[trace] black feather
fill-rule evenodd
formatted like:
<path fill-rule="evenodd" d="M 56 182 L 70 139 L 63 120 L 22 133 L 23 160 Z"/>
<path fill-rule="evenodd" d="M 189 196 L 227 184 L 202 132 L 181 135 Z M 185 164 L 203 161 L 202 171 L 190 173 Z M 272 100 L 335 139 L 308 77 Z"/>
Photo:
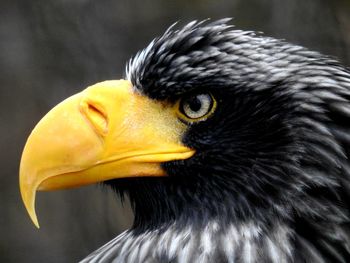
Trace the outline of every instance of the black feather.
<path fill-rule="evenodd" d="M 183 143 L 196 150 L 196 155 L 187 160 L 171 162 L 162 165 L 170 177 L 126 179 L 106 182 L 120 193 L 129 195 L 135 211 L 135 222 L 132 230 L 135 236 L 152 231 L 166 231 L 174 224 L 180 229 L 189 226 L 201 230 L 211 221 L 219 222 L 222 230 L 231 225 L 253 224 L 262 230 L 254 244 L 261 244 L 255 257 L 257 262 L 271 262 L 272 253 L 263 241 L 264 236 L 270 237 L 282 257 L 275 262 L 319 262 L 350 262 L 350 256 L 350 165 L 350 71 L 333 59 L 286 42 L 244 31 L 234 30 L 225 20 L 210 22 L 193 22 L 180 29 L 173 26 L 132 59 L 128 65 L 126 75 L 140 92 L 156 100 L 174 101 L 188 94 L 206 91 L 211 93 L 219 103 L 213 116 L 206 121 L 192 124 L 183 138 Z M 276 237 L 272 233 L 277 225 L 282 225 L 287 231 L 286 237 Z M 242 245 L 236 248 L 236 262 L 246 262 L 241 257 L 245 255 Z M 225 255 L 220 248 L 213 247 L 216 260 L 224 261 Z M 289 247 L 278 246 L 278 242 L 284 242 Z M 168 259 L 165 253 L 161 258 Z"/>

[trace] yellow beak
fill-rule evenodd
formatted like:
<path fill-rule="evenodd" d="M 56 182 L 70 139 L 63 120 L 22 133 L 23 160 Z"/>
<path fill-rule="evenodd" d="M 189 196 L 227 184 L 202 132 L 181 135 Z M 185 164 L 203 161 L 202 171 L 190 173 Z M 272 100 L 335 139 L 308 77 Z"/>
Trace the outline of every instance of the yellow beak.
<path fill-rule="evenodd" d="M 134 90 L 131 83 L 125 80 L 114 80 L 96 84 L 60 103 L 47 114 L 35 127 L 28 139 L 23 152 L 20 167 L 20 188 L 23 201 L 30 216 L 35 225 L 39 227 L 35 209 L 35 195 L 37 190 L 53 190 L 80 186 L 118 178 L 142 176 L 162 176 L 166 175 L 159 164 L 164 162 L 190 158 L 195 152 L 181 144 L 181 137 L 187 127 L 176 117 L 173 106 L 152 100 Z"/>

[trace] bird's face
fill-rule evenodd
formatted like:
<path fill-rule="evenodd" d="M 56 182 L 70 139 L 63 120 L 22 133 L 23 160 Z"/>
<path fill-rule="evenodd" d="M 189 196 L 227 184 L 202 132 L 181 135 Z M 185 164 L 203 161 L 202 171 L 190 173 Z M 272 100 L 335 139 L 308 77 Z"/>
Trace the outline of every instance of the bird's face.
<path fill-rule="evenodd" d="M 36 190 L 48 190 L 72 187 L 105 181 L 119 191 L 128 193 L 135 206 L 136 214 L 160 217 L 164 216 L 165 220 L 183 213 L 200 211 L 217 216 L 224 211 L 235 210 L 235 214 L 252 216 L 262 209 L 278 209 L 278 205 L 297 184 L 298 178 L 295 173 L 300 154 L 299 140 L 295 133 L 297 104 L 286 88 L 286 70 L 294 71 L 297 67 L 287 60 L 274 55 L 272 47 L 284 49 L 272 40 L 263 40 L 247 32 L 233 31 L 222 21 L 201 26 L 193 23 L 178 31 L 169 30 L 161 37 L 155 40 L 129 63 L 125 80 L 101 82 L 59 104 L 42 119 L 30 135 L 23 153 L 20 170 L 20 182 L 22 197 L 32 219 L 37 224 L 34 206 Z"/>

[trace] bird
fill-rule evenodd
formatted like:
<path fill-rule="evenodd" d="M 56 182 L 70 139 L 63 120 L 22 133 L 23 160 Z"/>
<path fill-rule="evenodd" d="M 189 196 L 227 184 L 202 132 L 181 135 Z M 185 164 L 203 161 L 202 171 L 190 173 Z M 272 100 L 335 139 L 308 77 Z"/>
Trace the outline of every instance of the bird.
<path fill-rule="evenodd" d="M 237 29 L 226 19 L 193 21 L 181 26 L 174 24 L 127 62 L 124 79 L 104 81 L 91 86 L 54 107 L 34 128 L 24 147 L 20 167 L 20 188 L 24 204 L 35 225 L 39 226 L 35 210 L 35 193 L 39 190 L 53 190 L 100 183 L 110 186 L 121 197 L 128 196 L 134 212 L 134 222 L 130 228 L 85 258 L 81 262 L 232 262 L 236 263 L 261 262 L 350 262 L 350 71 L 334 58 L 295 44 L 259 33 Z"/>

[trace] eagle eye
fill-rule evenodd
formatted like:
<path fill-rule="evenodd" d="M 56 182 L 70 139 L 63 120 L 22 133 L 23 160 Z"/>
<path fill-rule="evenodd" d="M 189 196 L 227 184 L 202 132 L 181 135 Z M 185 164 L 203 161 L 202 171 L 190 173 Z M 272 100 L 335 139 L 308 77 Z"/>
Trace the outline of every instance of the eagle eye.
<path fill-rule="evenodd" d="M 192 122 L 205 120 L 208 117 L 214 112 L 216 106 L 216 102 L 212 95 L 208 93 L 201 94 L 197 94 L 188 96 L 180 100 L 178 106 L 179 113 L 181 118 L 187 122 Z"/>

